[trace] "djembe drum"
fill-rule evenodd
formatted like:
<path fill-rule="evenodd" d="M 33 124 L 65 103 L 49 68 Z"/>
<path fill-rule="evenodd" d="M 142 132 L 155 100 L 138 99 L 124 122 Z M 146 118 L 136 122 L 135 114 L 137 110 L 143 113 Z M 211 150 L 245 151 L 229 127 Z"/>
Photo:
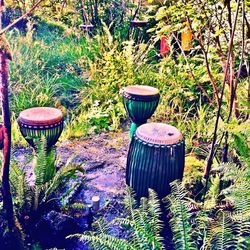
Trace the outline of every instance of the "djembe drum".
<path fill-rule="evenodd" d="M 34 108 L 26 109 L 20 113 L 18 120 L 19 127 L 22 134 L 28 143 L 34 148 L 36 148 L 35 141 L 36 139 L 40 139 L 44 136 L 47 142 L 47 149 L 49 149 L 56 143 L 60 136 L 63 129 L 63 117 L 62 113 L 59 109 L 47 107 L 36 107 Z"/>
<path fill-rule="evenodd" d="M 132 121 L 130 132 L 130 135 L 131 139 L 136 130 L 138 126 L 139 126 L 147 122 L 148 119 L 152 116 L 156 109 L 158 105 L 159 99 L 160 97 L 158 89 L 149 86 L 133 85 L 134 86 L 129 86 L 123 89 L 123 100 L 124 106 L 129 116 Z"/>
<path fill-rule="evenodd" d="M 185 148 L 183 136 L 177 128 L 166 124 L 158 123 L 149 123 L 140 126 L 136 131 L 132 139 L 129 149 L 126 170 L 126 183 L 133 188 L 137 195 L 137 198 L 148 196 L 148 188 L 155 190 L 158 194 L 159 199 L 165 197 L 170 191 L 170 183 L 176 179 L 181 179 L 183 176 L 184 166 Z"/>

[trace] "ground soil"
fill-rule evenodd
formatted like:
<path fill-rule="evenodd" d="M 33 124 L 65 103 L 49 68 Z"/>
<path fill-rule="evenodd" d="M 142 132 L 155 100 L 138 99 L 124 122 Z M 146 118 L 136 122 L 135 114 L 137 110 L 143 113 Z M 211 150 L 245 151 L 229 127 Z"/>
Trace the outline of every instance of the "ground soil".
<path fill-rule="evenodd" d="M 124 210 L 121 202 L 124 196 L 126 187 L 125 180 L 125 173 L 127 154 L 129 146 L 129 133 L 127 132 L 113 133 L 103 133 L 92 136 L 88 138 L 70 140 L 57 143 L 57 151 L 58 161 L 57 166 L 59 167 L 65 164 L 70 159 L 72 163 L 81 164 L 86 171 L 84 183 L 72 201 L 77 203 L 90 204 L 92 196 L 97 195 L 100 197 L 100 209 L 98 213 L 94 213 L 94 218 L 103 218 L 107 221 L 111 221 L 115 217 L 120 216 L 124 214 Z M 32 155 L 32 149 L 27 147 L 20 147 L 13 150 L 14 159 L 22 163 L 26 162 Z M 64 249 L 75 250 L 83 250 L 88 249 L 88 246 L 84 246 L 82 242 L 76 241 Z M 28 164 L 23 164 L 30 180 L 30 182 L 34 182 L 34 174 L 32 168 L 32 161 Z M 82 225 L 83 231 L 86 230 L 86 217 L 84 217 L 84 213 L 76 213 L 77 222 Z M 124 238 L 127 235 L 119 228 L 111 228 L 111 234 Z M 166 233 L 164 231 L 167 246 L 171 240 L 169 233 L 169 228 Z M 74 185 L 73 183 L 69 183 L 68 186 Z M 166 249 L 172 249 L 171 247 Z"/>
<path fill-rule="evenodd" d="M 92 136 L 88 138 L 69 140 L 57 143 L 57 165 L 59 168 L 66 163 L 70 159 L 71 163 L 81 164 L 85 171 L 85 179 L 83 184 L 78 192 L 72 201 L 77 203 L 90 204 L 92 196 L 97 195 L 100 197 L 100 211 L 94 214 L 95 218 L 103 217 L 108 221 L 109 221 L 123 213 L 123 208 L 120 203 L 125 193 L 125 170 L 128 147 L 129 147 L 129 132 L 121 132 L 119 133 L 103 133 Z M 28 147 L 18 147 L 13 150 L 14 159 L 23 164 L 19 164 L 25 169 L 31 185 L 34 181 L 34 175 L 31 161 L 27 164 L 32 155 L 32 149 Z M 79 242 L 66 249 L 88 249 Z M 82 224 L 86 223 L 86 219 L 78 213 L 77 218 L 78 223 Z M 122 232 L 114 228 L 112 233 L 119 236 Z M 69 188 L 73 183 L 73 182 L 68 184 Z"/>

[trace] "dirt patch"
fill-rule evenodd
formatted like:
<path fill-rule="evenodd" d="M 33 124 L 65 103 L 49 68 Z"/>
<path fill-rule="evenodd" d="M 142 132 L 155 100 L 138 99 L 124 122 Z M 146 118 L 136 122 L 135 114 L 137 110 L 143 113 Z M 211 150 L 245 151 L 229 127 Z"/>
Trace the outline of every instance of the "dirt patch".
<path fill-rule="evenodd" d="M 83 201 L 89 203 L 93 195 L 99 195 L 101 199 L 101 203 L 105 202 L 107 198 L 124 194 L 125 186 L 125 169 L 127 154 L 129 143 L 129 136 L 128 132 L 123 132 L 119 133 L 104 133 L 92 136 L 93 137 L 77 140 L 71 140 L 62 142 L 57 144 L 58 166 L 59 167 L 65 164 L 70 159 L 72 163 L 83 164 L 82 166 L 86 171 L 86 177 L 84 197 L 85 201 Z M 29 148 L 15 148 L 13 152 L 14 159 L 23 164 L 21 164 L 27 173 L 28 178 L 32 181 L 34 176 L 31 162 L 27 164 L 32 154 L 32 150 Z"/>

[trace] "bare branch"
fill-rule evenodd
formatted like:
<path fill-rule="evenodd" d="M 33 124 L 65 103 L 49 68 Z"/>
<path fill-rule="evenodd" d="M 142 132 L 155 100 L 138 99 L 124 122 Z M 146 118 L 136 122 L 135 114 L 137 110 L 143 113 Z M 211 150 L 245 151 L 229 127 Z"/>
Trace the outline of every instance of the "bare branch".
<path fill-rule="evenodd" d="M 232 48 L 233 48 L 233 44 L 235 32 L 237 21 L 239 11 L 240 3 L 242 1 L 238 0 L 236 10 L 234 22 L 232 29 L 232 33 L 229 44 L 228 49 L 227 59 L 225 72 L 223 81 L 222 86 L 221 96 L 220 97 L 218 109 L 216 119 L 213 136 L 213 139 L 209 156 L 208 155 L 207 165 L 205 169 L 204 178 L 206 179 L 205 190 L 205 195 L 207 191 L 207 189 L 209 176 L 211 168 L 213 161 L 215 149 L 215 145 L 217 140 L 217 133 L 220 115 L 221 113 L 222 104 L 224 95 L 225 86 L 227 77 L 227 73 L 229 68 L 230 61 Z"/>
<path fill-rule="evenodd" d="M 192 70 L 185 54 L 179 42 L 177 37 L 176 37 L 174 33 L 173 32 L 173 37 L 174 37 L 178 45 L 181 50 L 181 52 L 186 62 L 188 68 L 190 72 L 193 79 L 197 85 L 201 90 L 203 93 L 208 99 L 210 103 L 215 109 L 215 104 L 213 100 L 210 97 L 207 92 L 202 86 L 196 78 Z"/>

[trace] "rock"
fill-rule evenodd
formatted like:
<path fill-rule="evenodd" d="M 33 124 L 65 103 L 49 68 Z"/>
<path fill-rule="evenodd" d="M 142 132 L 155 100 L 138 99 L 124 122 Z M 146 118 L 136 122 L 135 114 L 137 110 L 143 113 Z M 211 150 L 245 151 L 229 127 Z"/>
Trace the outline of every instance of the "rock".
<path fill-rule="evenodd" d="M 40 243 L 44 248 L 51 248 L 55 247 L 60 248 L 64 248 L 67 244 L 69 240 L 64 239 L 68 236 L 68 235 L 76 233 L 80 233 L 81 231 L 80 227 L 73 218 L 67 215 L 54 211 L 50 211 L 48 214 L 43 216 L 35 226 L 35 232 L 34 236 Z"/>

